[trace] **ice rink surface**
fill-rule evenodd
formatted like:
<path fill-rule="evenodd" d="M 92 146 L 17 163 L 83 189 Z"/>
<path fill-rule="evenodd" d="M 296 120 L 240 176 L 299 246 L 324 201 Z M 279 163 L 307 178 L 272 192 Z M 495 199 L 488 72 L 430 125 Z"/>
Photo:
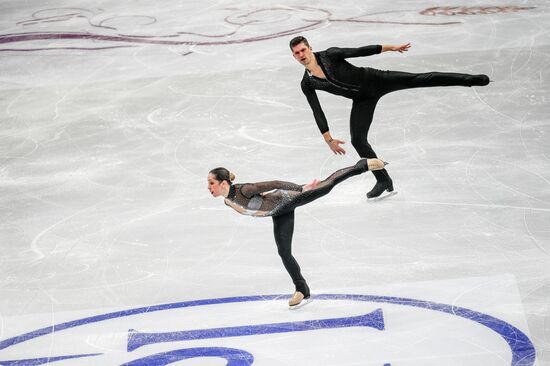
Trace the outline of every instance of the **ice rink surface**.
<path fill-rule="evenodd" d="M 443 1 L 247 2 L 229 1 L 7 1 L 0 2 L 0 365 L 278 365 L 483 365 L 550 366 L 550 3 L 543 1 L 498 1 L 454 3 Z M 307 37 L 316 51 L 332 46 L 357 47 L 372 44 L 413 44 L 408 53 L 391 52 L 351 60 L 359 66 L 414 72 L 445 71 L 488 74 L 493 82 L 488 86 L 419 89 L 394 93 L 381 98 L 369 136 L 379 156 L 386 159 L 398 194 L 383 200 L 367 201 L 364 194 L 375 184 L 371 173 L 347 180 L 325 197 L 297 210 L 293 249 L 312 290 L 314 301 L 301 309 L 289 312 L 286 303 L 294 288 L 277 255 L 270 219 L 240 216 L 205 189 L 208 170 L 223 165 L 236 173 L 238 183 L 277 179 L 304 183 L 355 163 L 358 157 L 349 141 L 350 100 L 318 92 L 333 136 L 346 141 L 346 156 L 334 156 L 323 141 L 299 85 L 304 69 L 292 58 L 287 42 L 299 33 Z"/>

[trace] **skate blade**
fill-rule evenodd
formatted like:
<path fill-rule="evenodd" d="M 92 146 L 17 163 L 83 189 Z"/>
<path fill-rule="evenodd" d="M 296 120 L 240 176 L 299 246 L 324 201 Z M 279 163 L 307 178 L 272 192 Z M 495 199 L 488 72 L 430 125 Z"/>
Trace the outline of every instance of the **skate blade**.
<path fill-rule="evenodd" d="M 382 195 L 372 198 L 367 198 L 368 201 L 370 201 L 374 202 L 383 200 L 388 198 L 397 194 L 398 192 L 394 190 L 395 191 L 389 192 L 385 191 Z"/>
<path fill-rule="evenodd" d="M 303 300 L 298 304 L 293 306 L 289 306 L 289 310 L 296 310 L 303 307 L 313 301 L 311 297 Z"/>

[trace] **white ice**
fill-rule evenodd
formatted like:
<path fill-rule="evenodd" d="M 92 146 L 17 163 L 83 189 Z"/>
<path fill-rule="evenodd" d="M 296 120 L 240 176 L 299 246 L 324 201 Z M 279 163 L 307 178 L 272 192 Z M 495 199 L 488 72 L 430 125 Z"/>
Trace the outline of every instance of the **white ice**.
<path fill-rule="evenodd" d="M 473 315 L 465 317 L 402 304 L 322 299 L 324 293 L 404 298 L 468 309 L 500 320 L 522 331 L 534 345 L 537 366 L 550 365 L 550 4 L 544 1 L 465 2 L 463 7 L 443 1 L 250 2 L 226 1 L 73 1 L 23 2 L 10 0 L 0 3 L 0 366 L 8 361 L 46 358 L 55 365 L 118 365 L 160 353 L 183 349 L 222 347 L 243 350 L 254 356 L 254 365 L 512 365 L 512 350 L 498 334 L 479 324 Z M 242 217 L 206 191 L 207 171 L 220 165 L 232 169 L 240 182 L 279 179 L 304 183 L 355 163 L 358 157 L 349 142 L 349 100 L 319 92 L 333 137 L 345 140 L 346 156 L 334 156 L 323 141 L 299 85 L 304 69 L 292 58 L 287 42 L 299 33 L 307 37 L 316 51 L 332 46 L 355 47 L 371 44 L 412 43 L 409 53 L 388 53 L 352 60 L 355 65 L 412 72 L 445 71 L 488 74 L 493 82 L 488 87 L 449 87 L 396 92 L 381 99 L 369 137 L 379 156 L 387 161 L 398 194 L 380 201 L 367 201 L 364 194 L 375 184 L 371 173 L 345 181 L 324 198 L 297 210 L 293 249 L 316 300 L 296 312 L 287 310 L 286 301 L 294 288 L 277 255 L 270 219 Z M 158 343 L 127 352 L 129 329 L 160 333 L 234 327 L 297 322 L 362 315 L 380 308 L 383 313 L 385 330 L 357 327 Z M 117 311 L 197 300 L 279 294 L 275 300 L 199 306 L 136 314 L 54 331 L 48 327 Z M 173 362 L 183 365 L 226 365 L 220 357 L 197 357 Z M 15 337 L 46 327 L 45 335 L 24 341 Z M 94 353 L 101 355 L 57 361 L 53 357 Z M 534 361 L 520 360 L 515 365 L 532 365 Z"/>

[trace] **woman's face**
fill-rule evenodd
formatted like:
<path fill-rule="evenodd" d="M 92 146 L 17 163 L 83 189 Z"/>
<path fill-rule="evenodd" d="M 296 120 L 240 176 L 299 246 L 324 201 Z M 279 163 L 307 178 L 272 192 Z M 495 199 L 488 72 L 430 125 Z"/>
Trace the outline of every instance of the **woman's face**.
<path fill-rule="evenodd" d="M 218 181 L 213 174 L 209 173 L 207 179 L 208 185 L 208 189 L 212 196 L 215 197 L 222 195 L 223 190 L 222 188 L 224 184 L 228 184 L 227 183 Z"/>

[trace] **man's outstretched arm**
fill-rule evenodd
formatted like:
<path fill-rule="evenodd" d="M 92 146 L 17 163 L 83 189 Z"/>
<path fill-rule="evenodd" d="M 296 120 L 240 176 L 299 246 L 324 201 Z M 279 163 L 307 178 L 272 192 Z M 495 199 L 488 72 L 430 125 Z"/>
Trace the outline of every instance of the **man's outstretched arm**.
<path fill-rule="evenodd" d="M 389 51 L 405 52 L 411 47 L 410 42 L 406 44 L 398 45 L 372 45 L 354 48 L 345 48 L 333 47 L 326 50 L 328 57 L 345 59 L 346 58 L 361 57 L 373 55 Z"/>

